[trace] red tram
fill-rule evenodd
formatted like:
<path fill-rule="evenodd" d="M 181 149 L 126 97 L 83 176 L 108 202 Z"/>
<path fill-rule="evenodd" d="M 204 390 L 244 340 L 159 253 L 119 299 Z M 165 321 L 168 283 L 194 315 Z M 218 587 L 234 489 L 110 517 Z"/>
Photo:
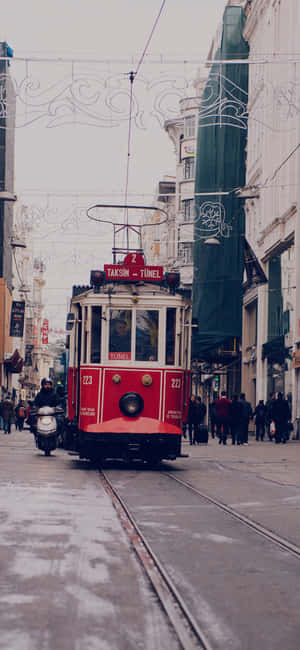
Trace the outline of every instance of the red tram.
<path fill-rule="evenodd" d="M 121 264 L 104 265 L 104 271 L 91 271 L 91 288 L 74 287 L 67 327 L 70 331 L 69 347 L 68 402 L 68 418 L 75 442 L 75 449 L 80 457 L 100 462 L 105 459 L 140 459 L 150 462 L 157 462 L 163 459 L 175 460 L 181 453 L 182 423 L 188 399 L 191 334 L 191 302 L 177 290 L 179 283 L 179 274 L 170 272 L 163 276 L 163 267 L 145 265 L 143 255 L 129 252 Z"/>

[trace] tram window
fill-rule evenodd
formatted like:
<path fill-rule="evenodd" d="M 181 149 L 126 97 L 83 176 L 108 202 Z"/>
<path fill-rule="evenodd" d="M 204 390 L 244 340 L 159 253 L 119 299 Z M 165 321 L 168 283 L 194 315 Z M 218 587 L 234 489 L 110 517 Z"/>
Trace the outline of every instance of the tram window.
<path fill-rule="evenodd" d="M 102 311 L 100 306 L 92 306 L 91 323 L 91 363 L 100 363 L 101 359 L 101 322 Z"/>
<path fill-rule="evenodd" d="M 156 310 L 136 310 L 136 361 L 157 361 L 158 355 L 158 322 L 159 312 Z"/>
<path fill-rule="evenodd" d="M 166 329 L 166 365 L 174 365 L 175 361 L 175 347 L 176 335 L 175 337 L 176 329 L 176 308 L 167 308 Z"/>
<path fill-rule="evenodd" d="M 132 319 L 132 314 L 131 310 L 111 310 L 110 318 L 109 341 L 109 360 L 131 360 L 131 341 Z"/>

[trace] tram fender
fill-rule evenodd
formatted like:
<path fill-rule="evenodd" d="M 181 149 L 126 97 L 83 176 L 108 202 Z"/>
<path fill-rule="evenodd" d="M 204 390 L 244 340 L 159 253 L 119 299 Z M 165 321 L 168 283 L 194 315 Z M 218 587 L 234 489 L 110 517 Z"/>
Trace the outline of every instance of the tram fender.
<path fill-rule="evenodd" d="M 114 433 L 118 434 L 122 433 L 127 434 L 155 434 L 182 435 L 182 432 L 180 428 L 167 422 L 163 422 L 152 418 L 144 417 L 129 418 L 125 416 L 111 419 L 101 423 L 92 424 L 85 427 L 85 431 L 89 433 L 108 433 L 112 434 Z"/>

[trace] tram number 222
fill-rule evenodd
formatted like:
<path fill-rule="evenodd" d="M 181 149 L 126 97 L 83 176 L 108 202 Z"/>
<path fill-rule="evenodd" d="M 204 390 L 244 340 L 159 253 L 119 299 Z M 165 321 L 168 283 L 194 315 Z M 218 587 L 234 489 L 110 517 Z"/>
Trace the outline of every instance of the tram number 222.
<path fill-rule="evenodd" d="M 93 380 L 92 376 L 86 375 L 82 377 L 82 384 L 85 385 L 91 385 L 93 383 L 92 378 Z"/>
<path fill-rule="evenodd" d="M 180 389 L 181 387 L 181 378 L 172 378 L 171 381 L 171 388 L 174 389 Z"/>

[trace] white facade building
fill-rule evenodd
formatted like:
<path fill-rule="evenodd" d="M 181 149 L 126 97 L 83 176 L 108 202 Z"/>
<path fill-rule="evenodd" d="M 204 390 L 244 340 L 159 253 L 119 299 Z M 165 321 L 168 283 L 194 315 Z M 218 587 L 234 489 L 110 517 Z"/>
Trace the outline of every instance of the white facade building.
<path fill-rule="evenodd" d="M 253 193 L 254 198 L 246 200 L 246 236 L 268 278 L 268 284 L 250 287 L 244 297 L 243 354 L 242 384 L 252 404 L 269 397 L 269 393 L 282 391 L 292 404 L 294 421 L 300 418 L 299 382 L 300 362 L 300 222 L 299 214 L 300 130 L 300 59 L 299 54 L 300 8 L 299 0 L 253 0 L 246 3 L 247 20 L 244 35 L 250 46 L 249 71 L 249 110 L 246 194 Z"/>
<path fill-rule="evenodd" d="M 176 157 L 176 200 L 175 237 L 175 258 L 174 268 L 180 270 L 182 288 L 191 289 L 193 280 L 193 254 L 194 206 L 194 191 L 197 135 L 198 113 L 200 101 L 200 84 L 195 84 L 195 97 L 186 98 L 180 101 L 180 117 L 165 122 L 165 129 L 173 143 Z"/>
<path fill-rule="evenodd" d="M 144 214 L 142 233 L 142 245 L 145 256 L 146 263 L 150 265 L 162 265 L 165 270 L 170 270 L 173 266 L 175 258 L 175 199 L 176 181 L 175 177 L 165 175 L 163 180 L 159 182 L 155 199 L 155 206 L 159 208 Z"/>
<path fill-rule="evenodd" d="M 31 229 L 26 207 L 21 205 L 16 214 L 12 242 L 15 243 L 13 272 L 14 276 L 14 300 L 25 300 L 25 317 L 23 339 L 18 338 L 14 342 L 25 362 L 22 372 L 13 376 L 12 386 L 15 390 L 17 400 L 22 396 L 23 400 L 32 398 L 40 388 L 41 378 L 49 376 L 49 370 L 53 365 L 53 361 L 49 351 L 48 343 L 44 342 L 48 339 L 42 335 L 43 321 L 43 306 L 42 293 L 45 282 L 44 278 L 45 266 L 41 260 L 34 257 L 30 242 Z"/>
<path fill-rule="evenodd" d="M 173 144 L 176 158 L 175 177 L 165 176 L 159 185 L 156 195 L 155 204 L 167 212 L 168 216 L 167 221 L 159 227 L 157 223 L 165 217 L 158 212 L 143 221 L 152 224 L 152 228 L 148 227 L 143 229 L 143 243 L 147 264 L 162 264 L 166 270 L 179 270 L 181 275 L 181 287 L 189 291 L 192 290 L 193 276 L 194 195 L 198 113 L 202 90 L 205 82 L 198 80 L 194 84 L 196 96 L 182 99 L 179 104 L 180 112 L 178 117 L 165 122 L 165 129 Z"/>

